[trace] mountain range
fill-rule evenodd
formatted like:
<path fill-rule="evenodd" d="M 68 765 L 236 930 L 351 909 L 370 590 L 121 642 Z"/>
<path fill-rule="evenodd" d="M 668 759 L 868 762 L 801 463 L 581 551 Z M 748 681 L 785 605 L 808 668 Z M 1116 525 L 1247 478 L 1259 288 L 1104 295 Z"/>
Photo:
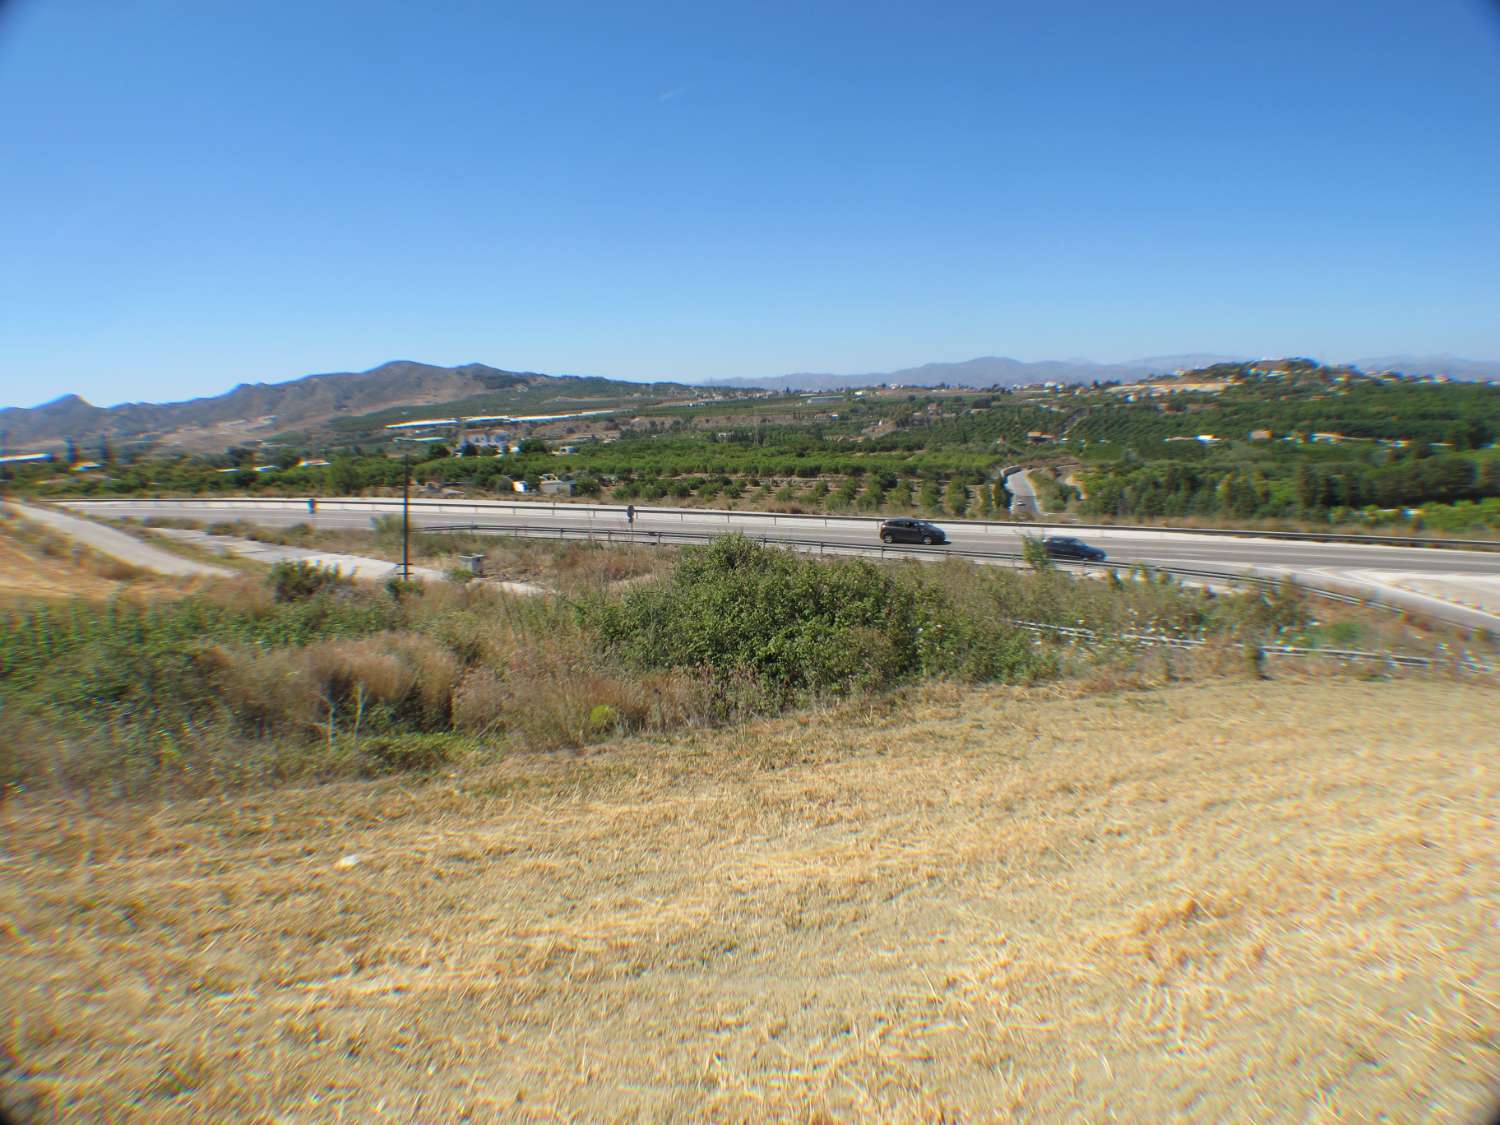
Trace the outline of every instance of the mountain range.
<path fill-rule="evenodd" d="M 274 384 L 242 384 L 223 394 L 174 403 L 126 403 L 101 409 L 73 393 L 36 407 L 0 409 L 0 443 L 6 452 L 57 446 L 70 439 L 82 443 L 104 438 L 130 443 L 157 443 L 193 450 L 220 451 L 232 444 L 320 426 L 333 420 L 401 407 L 436 407 L 462 402 L 502 400 L 531 407 L 584 408 L 569 401 L 569 393 L 614 393 L 615 397 L 641 397 L 653 389 L 668 393 L 689 394 L 685 386 L 595 380 L 504 370 L 477 363 L 445 368 L 411 361 L 393 361 L 364 372 L 317 374 Z"/>
<path fill-rule="evenodd" d="M 801 373 L 758 379 L 731 379 L 711 381 L 711 386 L 798 390 L 821 390 L 886 383 L 919 386 L 1013 387 L 1048 382 L 1066 383 L 1125 382 L 1228 362 L 1239 362 L 1270 357 L 1201 353 L 1149 357 L 1120 363 L 1100 363 L 1084 359 L 1023 361 L 1008 357 L 987 356 L 959 362 L 935 363 L 883 372 L 856 374 Z M 1366 371 L 1397 371 L 1412 375 L 1443 375 L 1451 379 L 1473 381 L 1500 379 L 1500 362 L 1445 356 L 1389 355 L 1352 361 L 1354 366 Z"/>
<path fill-rule="evenodd" d="M 883 372 L 857 374 L 799 373 L 759 379 L 731 379 L 711 381 L 709 385 L 729 387 L 762 387 L 770 389 L 817 390 L 888 383 L 916 386 L 938 386 L 1011 387 L 1045 382 L 1080 383 L 1115 381 L 1123 382 L 1251 357 L 1204 354 L 1186 354 L 1151 358 L 1115 364 L 1104 364 L 1085 359 L 1024 361 L 1008 357 L 987 356 L 959 362 L 940 362 Z"/>
<path fill-rule="evenodd" d="M 689 395 L 690 383 L 648 383 L 511 371 L 476 363 L 447 367 L 397 360 L 368 371 L 316 374 L 277 383 L 242 384 L 223 394 L 174 403 L 130 403 L 100 408 L 71 393 L 34 408 L 0 408 L 0 452 L 56 447 L 70 439 L 83 443 L 101 438 L 208 451 L 289 431 L 315 429 L 333 421 L 404 407 L 462 407 L 472 413 L 484 409 L 580 409 L 604 401 Z M 1191 353 L 1108 364 L 1083 359 L 1028 361 L 992 356 L 863 374 L 797 373 L 758 379 L 724 379 L 697 385 L 710 387 L 814 390 L 884 384 L 1004 387 L 1041 383 L 1123 382 L 1254 357 Z M 1412 375 L 1435 374 L 1458 380 L 1500 380 L 1500 362 L 1445 356 L 1386 355 L 1353 361 L 1363 371 L 1393 370 Z"/>

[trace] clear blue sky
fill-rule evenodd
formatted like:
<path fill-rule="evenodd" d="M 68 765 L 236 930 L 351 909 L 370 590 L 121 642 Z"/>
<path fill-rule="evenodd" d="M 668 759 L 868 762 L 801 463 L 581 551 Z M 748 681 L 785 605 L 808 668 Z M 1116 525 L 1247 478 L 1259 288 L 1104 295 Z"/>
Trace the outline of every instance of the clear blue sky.
<path fill-rule="evenodd" d="M 30 405 L 73 390 L 98 403 L 215 394 L 237 383 L 369 367 L 394 358 L 636 378 L 698 379 L 808 371 L 864 372 L 985 354 L 1111 360 L 1185 351 L 1349 357 L 1396 352 L 1500 357 L 1500 10 L 1482 0 L 1259 0 L 1255 3 L 992 0 L 981 2 L 509 3 L 457 0 L 16 0 L 0 23 L 0 403 Z"/>

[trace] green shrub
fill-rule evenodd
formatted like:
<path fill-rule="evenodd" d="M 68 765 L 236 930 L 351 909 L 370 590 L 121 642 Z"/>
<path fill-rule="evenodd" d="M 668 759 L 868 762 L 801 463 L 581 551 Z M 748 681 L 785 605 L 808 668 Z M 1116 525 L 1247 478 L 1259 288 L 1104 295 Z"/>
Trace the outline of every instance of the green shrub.
<path fill-rule="evenodd" d="M 352 579 L 341 574 L 337 567 L 328 568 L 302 560 L 277 562 L 271 567 L 269 582 L 277 602 L 303 601 L 329 590 L 352 584 Z"/>
<path fill-rule="evenodd" d="M 465 740 L 451 733 L 400 733 L 369 738 L 360 743 L 360 747 L 381 769 L 396 772 L 432 770 L 452 761 L 468 746 Z"/>
<path fill-rule="evenodd" d="M 384 585 L 385 591 L 398 603 L 420 595 L 423 589 L 422 583 L 418 580 L 406 579 L 396 575 L 389 578 Z"/>
<path fill-rule="evenodd" d="M 1055 569 L 1055 562 L 1046 550 L 1040 537 L 1027 535 L 1022 537 L 1022 558 L 1034 571 L 1046 571 Z"/>
<path fill-rule="evenodd" d="M 620 724 L 620 717 L 616 708 L 608 704 L 601 703 L 594 706 L 590 709 L 587 725 L 590 733 L 599 734 L 607 733 L 616 729 Z"/>
<path fill-rule="evenodd" d="M 1019 678 L 1033 671 L 1032 649 L 993 616 L 988 623 L 961 620 L 941 593 L 906 573 L 881 568 L 863 560 L 826 561 L 759 545 L 742 536 L 723 536 L 707 547 L 685 549 L 669 582 L 631 591 L 620 603 L 599 603 L 591 610 L 605 642 L 629 664 L 657 668 L 698 668 L 719 680 L 750 673 L 781 701 L 806 692 L 837 692 L 888 685 L 921 674 L 952 674 L 975 678 Z"/>

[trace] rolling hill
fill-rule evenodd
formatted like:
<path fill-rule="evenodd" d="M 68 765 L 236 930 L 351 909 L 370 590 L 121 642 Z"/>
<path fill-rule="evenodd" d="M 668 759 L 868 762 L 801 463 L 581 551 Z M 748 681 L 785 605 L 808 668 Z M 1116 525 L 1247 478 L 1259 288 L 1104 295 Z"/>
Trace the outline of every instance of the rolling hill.
<path fill-rule="evenodd" d="M 0 409 L 0 429 L 7 449 L 56 447 L 69 440 L 87 444 L 101 439 L 134 443 L 156 443 L 187 448 L 213 449 L 290 431 L 316 429 L 335 421 L 398 408 L 440 407 L 446 404 L 481 401 L 499 409 L 502 404 L 533 409 L 577 408 L 609 396 L 615 399 L 675 397 L 693 392 L 681 384 L 647 384 L 503 370 L 476 363 L 447 368 L 410 361 L 393 361 L 365 372 L 317 374 L 281 383 L 243 384 L 224 394 L 175 403 L 127 403 L 102 409 L 71 393 L 34 408 Z"/>

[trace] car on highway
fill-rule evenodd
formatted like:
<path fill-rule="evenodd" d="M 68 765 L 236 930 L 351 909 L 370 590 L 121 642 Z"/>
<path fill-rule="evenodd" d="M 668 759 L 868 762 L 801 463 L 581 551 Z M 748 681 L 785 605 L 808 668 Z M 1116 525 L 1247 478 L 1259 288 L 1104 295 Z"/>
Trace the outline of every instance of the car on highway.
<path fill-rule="evenodd" d="M 931 545 L 948 543 L 948 539 L 945 532 L 938 526 L 926 520 L 909 519 L 893 519 L 882 521 L 879 527 L 879 535 L 882 542 L 888 544 L 897 542 L 918 543 Z"/>
<path fill-rule="evenodd" d="M 1103 562 L 1106 558 L 1106 552 L 1073 537 L 1055 536 L 1043 539 L 1043 548 L 1049 556 L 1053 558 L 1082 561 Z"/>

